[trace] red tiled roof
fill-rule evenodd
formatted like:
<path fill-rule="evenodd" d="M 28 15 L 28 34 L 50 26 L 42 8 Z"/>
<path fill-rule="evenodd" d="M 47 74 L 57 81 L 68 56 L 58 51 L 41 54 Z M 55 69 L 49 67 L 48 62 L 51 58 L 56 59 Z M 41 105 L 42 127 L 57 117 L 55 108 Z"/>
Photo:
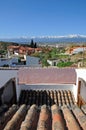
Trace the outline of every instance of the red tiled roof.
<path fill-rule="evenodd" d="M 35 48 L 27 47 L 26 46 L 26 50 L 33 51 L 34 49 Z"/>
<path fill-rule="evenodd" d="M 36 51 L 42 51 L 42 48 L 35 48 Z"/>
<path fill-rule="evenodd" d="M 76 82 L 76 73 L 74 68 L 65 68 L 61 69 L 55 68 L 28 68 L 26 69 L 20 69 L 18 73 L 19 84 L 75 84 Z"/>
<path fill-rule="evenodd" d="M 8 49 L 19 49 L 19 46 L 10 45 L 9 47 L 8 45 Z"/>
<path fill-rule="evenodd" d="M 72 106 L 76 104 L 73 93 L 72 92 L 68 90 L 69 91 L 65 90 L 58 90 L 60 91 L 56 90 L 52 91 L 54 90 L 22 90 L 19 98 L 19 102 L 20 106 L 22 104 L 30 105 L 35 104 L 38 106 L 40 106 L 46 104 L 48 106 L 52 106 L 53 104 L 57 104 L 59 107 L 62 106 L 66 105 L 71 107 Z"/>
<path fill-rule="evenodd" d="M 5 117 L 0 120 L 0 130 L 32 130 L 86 130 L 86 116 L 79 107 L 74 105 L 71 109 L 69 107 L 65 106 L 64 106 L 60 108 L 56 105 L 53 105 L 50 109 L 48 106 L 44 105 L 40 107 L 34 104 L 33 105 L 29 107 L 24 104 L 20 106 L 15 114 L 14 113 L 10 119 L 9 118 L 9 117 L 12 112 L 11 113 L 10 111 L 11 107 L 6 113 L 4 113 L 3 117 Z M 7 119 L 6 114 L 8 114 L 8 118 Z M 17 109 L 15 108 L 13 108 L 13 105 L 12 107 L 13 109 Z M 16 107 L 17 107 L 17 105 L 15 106 Z M 10 112 L 10 115 L 9 113 Z"/>
<path fill-rule="evenodd" d="M 55 92 L 57 91 L 40 91 L 40 94 L 38 89 L 37 94 L 37 96 L 31 89 L 27 94 L 27 90 L 21 90 L 24 92 L 23 95 L 20 95 L 25 104 L 24 105 L 22 101 L 20 105 L 19 106 L 19 102 L 16 106 L 15 104 L 13 105 L 6 111 L 3 110 L 3 114 L 0 110 L 0 114 L 1 113 L 0 118 L 0 130 L 86 130 L 86 103 L 81 109 L 74 103 L 71 91 L 62 91 L 64 90 L 59 91 Z M 51 103 L 51 105 L 47 104 L 49 100 Z M 58 102 L 59 103 L 51 102 L 54 100 L 55 102 L 57 100 Z M 59 104 L 62 102 L 62 105 Z M 68 105 L 68 101 L 70 105 Z M 31 99 L 32 96 L 32 101 Z M 65 105 L 64 103 L 65 100 Z M 38 100 L 39 98 L 39 102 Z M 1 108 L 3 109 L 5 108 Z M 41 93 L 42 92 L 44 93 Z M 53 98 L 54 96 L 54 99 Z M 57 99 L 56 98 L 57 96 Z M 34 102 L 35 101 L 37 102 Z"/>
<path fill-rule="evenodd" d="M 21 46 L 19 48 L 20 50 L 24 50 L 25 52 L 26 48 L 22 46 Z"/>

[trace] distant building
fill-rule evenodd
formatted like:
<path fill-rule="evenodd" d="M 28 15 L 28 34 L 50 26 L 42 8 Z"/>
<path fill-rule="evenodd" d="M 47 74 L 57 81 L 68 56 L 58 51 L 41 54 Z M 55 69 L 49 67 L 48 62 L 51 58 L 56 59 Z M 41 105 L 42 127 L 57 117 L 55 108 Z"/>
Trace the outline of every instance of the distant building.
<path fill-rule="evenodd" d="M 79 47 L 74 49 L 73 48 L 72 54 L 78 54 L 76 53 L 83 52 L 85 49 L 86 51 L 86 47 Z"/>
<path fill-rule="evenodd" d="M 71 54 L 69 55 L 76 54 L 82 52 L 86 50 L 86 47 L 75 47 L 68 49 L 66 52 L 66 54 Z"/>
<path fill-rule="evenodd" d="M 0 58 L 0 65 L 1 67 L 6 65 L 11 66 L 13 66 L 17 64 L 18 62 L 18 58 L 16 57 L 12 58 Z"/>
<path fill-rule="evenodd" d="M 35 52 L 42 52 L 42 49 L 40 48 L 35 48 Z"/>
<path fill-rule="evenodd" d="M 56 66 L 58 64 L 59 60 L 57 59 L 50 59 L 46 61 L 48 62 L 50 66 Z"/>
<path fill-rule="evenodd" d="M 14 46 L 10 45 L 12 46 L 8 46 L 8 50 L 9 56 L 12 54 L 18 55 L 21 54 L 25 55 L 25 54 L 29 55 L 34 53 L 35 52 L 41 52 L 43 50 L 40 48 L 34 48 L 21 46 Z"/>
<path fill-rule="evenodd" d="M 40 58 L 31 56 L 26 56 L 26 66 L 31 67 L 42 67 L 42 65 L 40 63 Z"/>
<path fill-rule="evenodd" d="M 10 54 L 19 53 L 19 46 L 15 46 L 11 45 L 9 47 L 8 45 L 8 50 Z"/>

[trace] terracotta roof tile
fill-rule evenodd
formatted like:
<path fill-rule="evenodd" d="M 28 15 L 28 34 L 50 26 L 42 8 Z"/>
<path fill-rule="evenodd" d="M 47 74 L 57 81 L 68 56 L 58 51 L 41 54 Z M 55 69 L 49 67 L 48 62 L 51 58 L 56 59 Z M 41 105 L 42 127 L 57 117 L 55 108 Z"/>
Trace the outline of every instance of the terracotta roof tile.
<path fill-rule="evenodd" d="M 86 130 L 86 115 L 82 112 L 80 108 L 76 106 L 75 105 L 72 109 L 73 112 L 76 118 L 80 124 L 82 129 L 85 130 Z"/>
<path fill-rule="evenodd" d="M 38 123 L 37 130 L 51 130 L 51 123 L 50 112 L 47 106 L 45 105 L 44 104 L 41 108 L 40 115 L 39 114 L 39 119 Z"/>
<path fill-rule="evenodd" d="M 86 104 L 81 107 L 82 111 L 86 114 Z"/>
<path fill-rule="evenodd" d="M 86 130 L 86 115 L 83 113 L 82 113 L 81 109 L 74 105 L 70 110 L 70 107 L 65 106 L 61 107 L 61 108 L 56 105 L 54 105 L 50 107 L 46 106 L 47 105 L 43 105 L 40 107 L 36 106 L 38 105 L 33 104 L 33 105 L 29 107 L 24 104 L 22 105 L 21 105 L 17 111 L 10 120 L 9 122 L 9 119 L 7 125 L 2 129 L 0 125 L 0 130 L 20 130 L 18 129 L 23 130 Z M 72 110 L 72 109 L 74 109 L 73 113 Z M 11 109 L 13 108 L 12 106 Z M 9 115 L 10 117 L 10 114 Z"/>
<path fill-rule="evenodd" d="M 0 130 L 4 130 L 3 129 L 7 123 L 12 117 L 18 109 L 18 106 L 16 105 L 12 105 L 11 108 L 9 108 L 7 112 L 6 111 L 0 119 Z"/>
<path fill-rule="evenodd" d="M 65 130 L 66 126 L 65 128 L 64 120 L 63 120 L 61 112 L 58 106 L 57 105 L 53 105 L 51 108 L 52 114 L 52 129 L 55 130 L 58 128 L 58 129 Z"/>
<path fill-rule="evenodd" d="M 24 103 L 28 105 L 36 104 L 36 105 L 40 106 L 45 104 L 49 106 L 54 105 L 52 104 L 57 104 L 59 106 L 68 105 L 66 106 L 71 106 L 75 104 L 76 104 L 75 99 L 74 101 L 73 95 L 71 91 L 59 90 L 61 91 L 53 90 L 55 91 L 51 90 L 39 90 L 41 91 L 37 90 L 22 90 L 20 96 L 19 100 L 19 104 L 24 104 Z"/>
<path fill-rule="evenodd" d="M 4 129 L 5 130 L 16 130 L 14 129 L 18 130 L 19 129 L 21 124 L 24 119 L 26 114 L 26 109 L 27 111 L 26 107 L 27 108 L 25 104 L 23 104 L 14 115 L 11 119 L 6 125 Z"/>
<path fill-rule="evenodd" d="M 66 122 L 66 126 L 68 129 L 69 130 L 81 130 L 79 125 L 75 118 L 74 117 L 71 111 L 72 110 L 69 110 L 67 106 L 63 106 L 62 109 L 62 113 L 63 111 L 64 118 Z"/>
<path fill-rule="evenodd" d="M 32 105 L 28 111 L 24 121 L 22 122 L 21 126 L 21 130 L 29 130 L 27 129 L 35 130 L 37 127 L 37 123 L 39 118 L 39 114 L 38 109 L 36 105 Z M 33 117 L 34 117 L 34 118 L 33 119 Z"/>

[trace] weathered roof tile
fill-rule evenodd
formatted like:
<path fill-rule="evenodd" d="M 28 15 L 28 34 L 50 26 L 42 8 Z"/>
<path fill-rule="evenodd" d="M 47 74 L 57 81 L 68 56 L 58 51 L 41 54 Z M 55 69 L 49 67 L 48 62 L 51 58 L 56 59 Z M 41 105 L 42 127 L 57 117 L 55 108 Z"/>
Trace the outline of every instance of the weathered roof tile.
<path fill-rule="evenodd" d="M 52 104 L 57 104 L 59 106 L 68 105 L 66 106 L 71 106 L 75 104 L 76 104 L 74 99 L 73 97 L 72 99 L 73 95 L 71 91 L 59 90 L 60 91 L 56 90 L 22 90 L 20 95 L 19 104 L 24 104 L 24 103 L 28 105 L 36 104 L 36 105 L 40 106 L 44 104 L 48 105 L 49 106 L 54 105 Z"/>
<path fill-rule="evenodd" d="M 70 109 L 70 107 L 68 107 L 65 105 L 61 107 L 57 106 L 58 105 L 54 105 L 50 107 L 46 106 L 48 105 L 43 105 L 40 107 L 36 106 L 38 105 L 33 104 L 33 105 L 29 107 L 24 104 L 22 105 L 21 105 L 17 111 L 10 120 L 9 122 L 9 119 L 7 125 L 5 124 L 6 125 L 5 128 L 1 129 L 3 128 L 0 126 L 0 130 L 20 130 L 18 129 L 23 130 L 86 130 L 86 115 L 83 113 L 82 113 L 81 109 L 78 108 L 78 106 L 75 106 Z M 13 107 L 10 108 L 13 109 Z M 74 111 L 71 110 L 73 109 Z M 26 112 L 27 110 L 27 114 Z"/>

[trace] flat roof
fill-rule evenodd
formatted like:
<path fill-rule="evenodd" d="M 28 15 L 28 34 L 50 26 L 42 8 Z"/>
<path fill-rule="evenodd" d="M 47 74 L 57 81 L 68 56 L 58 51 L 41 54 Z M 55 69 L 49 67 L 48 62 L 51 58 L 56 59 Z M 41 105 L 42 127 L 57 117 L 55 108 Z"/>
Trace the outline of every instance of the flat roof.
<path fill-rule="evenodd" d="M 21 68 L 20 70 L 19 68 L 18 75 L 18 80 L 19 82 L 17 83 L 22 84 L 32 84 L 30 85 L 35 84 L 76 84 L 76 73 L 74 68 L 60 68 L 62 69 L 56 68 Z"/>

